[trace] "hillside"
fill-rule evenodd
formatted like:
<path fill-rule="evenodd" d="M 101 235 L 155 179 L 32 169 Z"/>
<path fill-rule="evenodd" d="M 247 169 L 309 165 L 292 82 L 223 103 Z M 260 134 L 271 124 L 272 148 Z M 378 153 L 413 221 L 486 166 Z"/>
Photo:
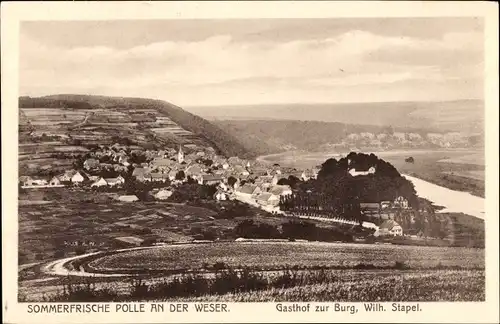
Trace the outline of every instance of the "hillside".
<path fill-rule="evenodd" d="M 387 126 L 348 124 L 336 122 L 302 121 L 280 120 L 215 120 L 215 124 L 228 133 L 238 137 L 241 143 L 249 150 L 263 154 L 293 150 L 303 150 L 311 152 L 338 150 L 348 151 L 353 149 L 374 148 L 428 148 L 451 147 L 469 147 L 482 145 L 481 135 L 470 135 L 454 132 L 435 131 L 428 128 L 393 127 Z"/>
<path fill-rule="evenodd" d="M 227 156 L 252 157 L 251 152 L 245 149 L 236 139 L 206 120 L 165 101 L 137 98 L 128 98 L 80 95 L 55 95 L 38 98 L 19 97 L 19 156 L 20 164 L 44 166 L 57 165 L 70 165 L 73 158 L 86 151 L 86 145 L 109 144 L 121 142 L 146 148 L 163 147 L 176 147 L 180 144 L 202 147 L 213 147 L 218 153 Z"/>
<path fill-rule="evenodd" d="M 456 131 L 470 133 L 482 132 L 484 125 L 484 103 L 480 100 L 459 100 L 457 101 L 435 102 L 396 102 L 352 103 L 310 104 L 286 104 L 264 105 L 232 106 L 204 107 L 184 107 L 189 111 L 210 120 L 304 120 L 382 126 L 392 125 L 394 127 L 409 128 L 424 128 L 436 131 Z"/>

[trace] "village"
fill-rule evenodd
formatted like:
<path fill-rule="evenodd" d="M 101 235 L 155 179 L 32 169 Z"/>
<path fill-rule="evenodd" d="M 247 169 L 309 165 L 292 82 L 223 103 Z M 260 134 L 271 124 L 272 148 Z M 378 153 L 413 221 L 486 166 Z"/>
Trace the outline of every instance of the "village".
<path fill-rule="evenodd" d="M 217 201 L 236 200 L 261 209 L 271 214 L 291 215 L 301 218 L 355 225 L 359 222 L 341 217 L 321 216 L 303 213 L 299 210 L 291 211 L 282 210 L 279 205 L 292 195 L 294 186 L 299 182 L 316 178 L 321 166 L 303 170 L 282 167 L 277 164 L 270 165 L 251 160 L 246 160 L 235 157 L 226 158 L 217 154 L 212 147 L 198 147 L 193 144 L 180 145 L 176 148 L 167 148 L 163 150 L 145 150 L 138 146 L 115 143 L 109 146 L 101 145 L 92 147 L 88 153 L 80 157 L 75 168 L 50 177 L 19 176 L 19 188 L 26 189 L 61 188 L 66 187 L 103 192 L 119 192 L 122 187 L 138 184 L 148 185 L 151 189 L 149 193 L 155 200 L 162 201 L 168 200 L 180 185 L 187 183 L 209 186 L 215 189 L 212 198 Z M 373 228 L 377 235 L 403 236 L 402 228 L 394 219 L 394 209 L 408 209 L 408 202 L 402 197 L 398 197 L 394 202 L 386 201 L 361 203 L 361 214 L 377 220 L 378 226 L 370 221 L 361 222 L 363 227 Z M 365 170 L 348 169 L 348 173 L 353 177 L 370 175 L 376 172 L 373 166 Z M 131 194 L 115 195 L 116 200 L 130 203 L 141 200 L 137 195 Z"/>
<path fill-rule="evenodd" d="M 225 158 L 216 154 L 212 148 L 199 149 L 194 145 L 180 145 L 177 150 L 171 148 L 157 151 L 147 150 L 142 150 L 138 147 L 115 144 L 109 147 L 101 146 L 85 155 L 82 161 L 80 169 L 70 169 L 52 177 L 24 176 L 19 177 L 20 187 L 24 189 L 76 186 L 83 188 L 113 188 L 122 186 L 128 181 L 133 180 L 144 183 L 156 183 L 158 188 L 175 190 L 175 186 L 188 181 L 193 181 L 201 185 L 217 185 L 218 190 L 214 196 L 215 200 L 225 200 L 237 198 L 246 199 L 255 198 L 254 201 L 264 206 L 276 205 L 282 195 L 291 194 L 291 188 L 287 185 L 277 185 L 281 179 L 287 179 L 291 176 L 301 180 L 307 180 L 317 175 L 318 169 L 300 171 L 289 169 L 285 172 L 277 165 L 270 167 L 236 157 Z M 157 197 L 168 198 L 160 193 Z"/>

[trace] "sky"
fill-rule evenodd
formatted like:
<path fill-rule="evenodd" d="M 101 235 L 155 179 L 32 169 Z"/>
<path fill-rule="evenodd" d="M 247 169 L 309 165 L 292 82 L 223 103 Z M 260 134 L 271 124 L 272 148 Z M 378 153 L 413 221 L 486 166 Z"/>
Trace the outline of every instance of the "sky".
<path fill-rule="evenodd" d="M 483 98 L 483 71 L 484 67 L 483 20 L 474 18 L 337 18 L 333 19 L 243 19 L 221 20 L 51 21 L 25 22 L 21 24 L 19 61 L 20 95 L 36 96 L 65 93 L 144 97 L 166 100 L 180 106 L 249 105 L 260 104 L 363 102 L 410 101 L 439 101 Z"/>

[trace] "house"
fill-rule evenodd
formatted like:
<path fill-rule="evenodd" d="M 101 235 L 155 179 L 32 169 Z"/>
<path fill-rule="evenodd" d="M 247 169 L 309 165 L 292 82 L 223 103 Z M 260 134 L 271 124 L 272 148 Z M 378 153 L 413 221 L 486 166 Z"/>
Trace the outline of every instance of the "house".
<path fill-rule="evenodd" d="M 234 173 L 238 175 L 247 175 L 251 174 L 246 170 L 246 168 L 240 165 L 236 165 L 232 167 Z"/>
<path fill-rule="evenodd" d="M 390 201 L 382 201 L 380 204 L 380 208 L 383 209 L 390 208 L 392 204 L 391 203 Z"/>
<path fill-rule="evenodd" d="M 401 236 L 403 235 L 403 231 L 401 226 L 395 221 L 391 219 L 388 219 L 379 225 L 379 229 L 378 230 L 375 234 L 375 236 Z"/>
<path fill-rule="evenodd" d="M 291 195 L 292 193 L 291 187 L 288 185 L 277 185 L 270 188 L 269 192 L 276 196 L 284 196 Z"/>
<path fill-rule="evenodd" d="M 139 200 L 137 196 L 135 195 L 123 195 L 118 197 L 118 200 L 125 202 L 134 202 Z"/>
<path fill-rule="evenodd" d="M 61 186 L 61 182 L 58 177 L 54 176 L 49 182 L 49 185 L 52 186 Z"/>
<path fill-rule="evenodd" d="M 165 200 L 169 198 L 173 193 L 171 190 L 163 189 L 162 189 L 155 194 L 155 198 L 161 200 Z"/>
<path fill-rule="evenodd" d="M 123 184 L 125 181 L 125 179 L 121 176 L 119 176 L 115 178 L 106 178 L 104 179 L 106 182 L 108 186 L 115 186 Z"/>
<path fill-rule="evenodd" d="M 396 198 L 394 202 L 394 206 L 400 208 L 404 209 L 408 209 L 409 207 L 409 203 L 407 199 L 401 196 L 400 196 Z"/>
<path fill-rule="evenodd" d="M 84 180 L 84 178 L 78 171 L 74 170 L 68 170 L 63 174 L 59 176 L 58 177 L 61 182 L 69 182 L 77 184 L 82 183 Z"/>
<path fill-rule="evenodd" d="M 24 186 L 44 186 L 48 185 L 48 181 L 45 179 L 38 178 L 34 178 L 28 177 L 28 179 L 25 179 Z"/>
<path fill-rule="evenodd" d="M 169 159 L 163 158 L 154 158 L 151 162 L 150 164 L 153 170 L 154 168 L 163 169 L 170 167 L 173 167 L 176 163 L 176 162 Z"/>
<path fill-rule="evenodd" d="M 95 169 L 99 167 L 99 160 L 91 158 L 84 160 L 83 166 L 86 170 L 90 170 Z"/>
<path fill-rule="evenodd" d="M 154 182 L 165 182 L 170 179 L 169 178 L 168 173 L 156 172 L 153 172 L 149 173 L 149 176 L 147 180 Z"/>
<path fill-rule="evenodd" d="M 203 169 L 201 165 L 197 164 L 193 164 L 186 168 L 185 172 L 186 176 L 198 176 L 202 175 L 203 171 Z"/>
<path fill-rule="evenodd" d="M 172 171 L 169 171 L 167 175 L 169 180 L 172 181 L 174 181 L 176 177 L 178 171 L 174 169 L 170 170 Z"/>
<path fill-rule="evenodd" d="M 224 181 L 223 177 L 222 177 L 218 175 L 207 174 L 201 176 L 201 183 L 205 185 L 212 185 L 216 184 L 221 183 Z"/>
<path fill-rule="evenodd" d="M 96 187 L 107 186 L 108 184 L 105 179 L 101 177 L 100 179 L 91 184 L 91 187 Z"/>
<path fill-rule="evenodd" d="M 139 181 L 145 181 L 145 178 L 149 178 L 150 177 L 145 175 L 148 173 L 149 169 L 144 167 L 135 167 L 132 173 L 132 177 L 134 177 Z"/>
<path fill-rule="evenodd" d="M 304 181 L 308 181 L 310 179 L 315 179 L 317 176 L 317 172 L 314 172 L 316 171 L 309 169 L 307 169 L 302 172 L 300 179 Z"/>
<path fill-rule="evenodd" d="M 251 198 L 252 196 L 257 194 L 261 192 L 262 191 L 258 186 L 249 184 L 246 184 L 240 187 L 236 190 L 236 194 L 242 197 L 247 198 Z"/>
<path fill-rule="evenodd" d="M 220 182 L 218 185 L 218 189 L 219 188 L 222 190 L 226 191 L 228 190 L 230 186 L 224 182 Z"/>
<path fill-rule="evenodd" d="M 228 194 L 222 190 L 219 189 L 214 195 L 214 199 L 218 200 L 219 201 L 223 201 L 228 200 Z"/>
<path fill-rule="evenodd" d="M 372 167 L 369 168 L 365 170 L 358 169 L 354 168 L 350 168 L 348 172 L 354 177 L 355 176 L 362 176 L 366 175 L 373 174 L 376 172 L 376 168 L 372 166 Z"/>
<path fill-rule="evenodd" d="M 258 194 L 255 199 L 258 204 L 264 206 L 275 206 L 279 205 L 279 196 L 273 195 L 272 193 L 268 192 L 264 192 L 259 194 Z"/>
<path fill-rule="evenodd" d="M 31 177 L 27 176 L 22 176 L 20 177 L 19 178 L 19 184 L 22 186 L 31 186 L 33 183 L 33 179 Z"/>

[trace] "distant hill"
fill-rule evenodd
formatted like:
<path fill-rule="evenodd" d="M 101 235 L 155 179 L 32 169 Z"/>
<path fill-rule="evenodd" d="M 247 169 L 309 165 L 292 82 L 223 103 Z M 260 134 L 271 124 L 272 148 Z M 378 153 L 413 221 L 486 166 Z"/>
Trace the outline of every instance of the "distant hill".
<path fill-rule="evenodd" d="M 426 148 L 449 147 L 469 147 L 482 145 L 481 135 L 464 135 L 454 132 L 436 131 L 430 128 L 393 127 L 387 126 L 349 124 L 334 122 L 275 120 L 216 120 L 212 121 L 226 132 L 238 137 L 240 142 L 249 150 L 263 154 L 261 155 L 292 150 L 303 150 L 312 152 L 338 150 L 349 151 L 354 148 L 358 149 L 379 147 L 384 148 Z"/>
<path fill-rule="evenodd" d="M 35 98 L 29 97 L 19 97 L 19 128 L 21 145 L 28 145 L 43 134 L 43 141 L 49 140 L 53 143 L 63 140 L 66 144 L 71 142 L 75 145 L 96 144 L 109 144 L 119 138 L 129 140 L 140 145 L 149 145 L 176 146 L 180 144 L 191 144 L 201 146 L 211 146 L 221 154 L 228 156 L 251 157 L 253 154 L 240 144 L 237 139 L 228 134 L 212 123 L 181 108 L 165 101 L 139 98 L 129 98 L 84 95 L 62 94 Z"/>
<path fill-rule="evenodd" d="M 456 101 L 434 102 L 405 102 L 359 103 L 306 104 L 253 105 L 241 106 L 195 107 L 184 107 L 189 111 L 210 120 L 298 120 L 317 121 L 380 126 L 389 126 L 407 128 L 423 128 L 444 131 L 455 131 L 471 133 L 483 132 L 484 126 L 484 102 L 480 100 L 460 100 Z"/>

